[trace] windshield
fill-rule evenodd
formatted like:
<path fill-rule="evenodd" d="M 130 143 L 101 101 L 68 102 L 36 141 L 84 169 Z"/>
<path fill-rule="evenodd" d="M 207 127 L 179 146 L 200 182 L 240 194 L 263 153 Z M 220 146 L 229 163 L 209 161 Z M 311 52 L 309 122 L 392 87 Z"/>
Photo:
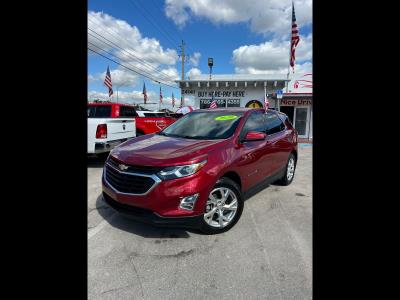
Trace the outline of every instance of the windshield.
<path fill-rule="evenodd" d="M 175 137 L 179 137 L 195 139 L 225 139 L 230 137 L 234 132 L 243 114 L 242 112 L 225 112 L 227 111 L 213 112 L 193 112 L 181 118 L 159 133 L 161 135 Z"/>

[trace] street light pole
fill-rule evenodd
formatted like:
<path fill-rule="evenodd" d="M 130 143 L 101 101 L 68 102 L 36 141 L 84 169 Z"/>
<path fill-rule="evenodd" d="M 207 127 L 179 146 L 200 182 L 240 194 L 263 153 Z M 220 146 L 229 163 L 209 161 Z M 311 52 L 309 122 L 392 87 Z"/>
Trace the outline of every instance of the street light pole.
<path fill-rule="evenodd" d="M 208 58 L 208 65 L 210 69 L 210 79 L 211 81 L 211 76 L 213 64 L 213 58 Z"/>

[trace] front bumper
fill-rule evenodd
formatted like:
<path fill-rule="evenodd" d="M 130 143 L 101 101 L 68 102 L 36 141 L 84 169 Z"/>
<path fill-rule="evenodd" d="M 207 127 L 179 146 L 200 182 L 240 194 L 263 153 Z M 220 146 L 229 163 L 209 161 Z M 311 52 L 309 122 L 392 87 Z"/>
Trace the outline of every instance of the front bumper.
<path fill-rule="evenodd" d="M 198 216 L 186 217 L 162 217 L 155 213 L 150 210 L 136 207 L 129 205 L 120 203 L 111 198 L 107 193 L 103 192 L 103 197 L 106 202 L 113 208 L 121 214 L 131 219 L 156 226 L 169 227 L 179 227 L 200 228 L 202 215 Z"/>
<path fill-rule="evenodd" d="M 103 193 L 111 199 L 110 203 L 114 205 L 116 209 L 129 214 L 133 213 L 138 217 L 151 220 L 155 223 L 191 223 L 191 218 L 198 217 L 202 218 L 209 193 L 215 183 L 214 178 L 202 170 L 194 175 L 177 179 L 157 182 L 153 187 L 143 194 L 128 194 L 119 191 L 108 182 L 105 177 L 105 169 L 103 169 L 102 184 Z M 194 206 L 193 210 L 187 210 L 179 207 L 182 198 L 195 194 L 199 194 Z M 135 213 L 141 211 L 141 215 Z"/>

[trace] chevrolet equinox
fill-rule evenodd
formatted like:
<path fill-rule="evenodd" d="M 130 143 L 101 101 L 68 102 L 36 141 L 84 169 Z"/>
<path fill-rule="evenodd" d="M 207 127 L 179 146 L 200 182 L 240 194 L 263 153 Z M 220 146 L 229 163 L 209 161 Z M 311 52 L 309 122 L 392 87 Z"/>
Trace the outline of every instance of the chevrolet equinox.
<path fill-rule="evenodd" d="M 158 133 L 145 135 L 131 139 L 114 148 L 105 162 L 102 179 L 103 197 L 108 204 L 121 213 L 137 220 L 151 223 L 156 225 L 194 227 L 208 234 L 213 234 L 227 231 L 235 225 L 241 216 L 244 204 L 243 192 L 260 183 L 278 182 L 282 185 L 289 185 L 293 179 L 297 161 L 297 133 L 285 114 L 273 110 L 237 108 L 225 109 L 202 109 L 191 112 Z"/>

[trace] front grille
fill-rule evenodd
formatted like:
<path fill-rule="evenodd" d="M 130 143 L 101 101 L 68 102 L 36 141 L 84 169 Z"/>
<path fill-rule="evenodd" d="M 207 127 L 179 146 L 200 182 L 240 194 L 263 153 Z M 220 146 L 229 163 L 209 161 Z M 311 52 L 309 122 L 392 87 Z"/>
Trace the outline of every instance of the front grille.
<path fill-rule="evenodd" d="M 145 194 L 155 183 L 154 179 L 150 177 L 136 175 L 124 173 L 121 173 L 113 168 L 106 164 L 105 173 L 105 177 L 108 183 L 118 191 L 123 193 L 136 194 Z"/>
<path fill-rule="evenodd" d="M 127 172 L 136 173 L 149 174 L 149 175 L 158 173 L 160 171 L 163 169 L 162 167 L 146 166 L 133 165 L 129 165 L 124 163 L 128 168 L 124 171 Z M 110 159 L 107 162 L 111 165 L 118 169 L 118 165 L 122 163 L 120 162 L 119 162 L 111 156 L 110 155 Z"/>

